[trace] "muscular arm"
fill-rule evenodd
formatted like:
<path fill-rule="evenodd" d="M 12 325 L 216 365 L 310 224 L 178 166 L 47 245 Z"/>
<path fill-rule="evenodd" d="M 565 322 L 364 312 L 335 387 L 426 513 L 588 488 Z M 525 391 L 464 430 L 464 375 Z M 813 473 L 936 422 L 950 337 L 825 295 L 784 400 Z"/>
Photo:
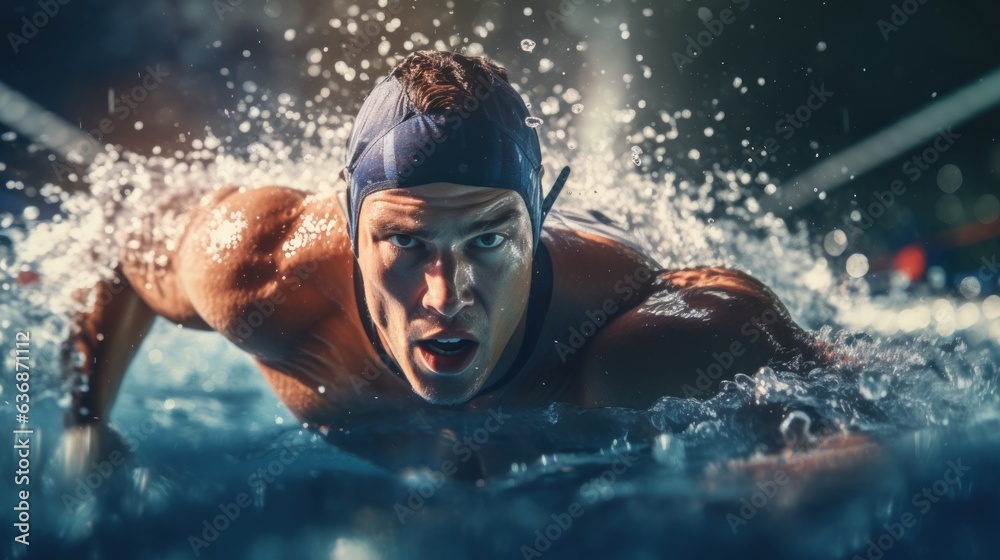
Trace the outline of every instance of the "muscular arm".
<path fill-rule="evenodd" d="M 300 290 L 309 274 L 302 271 L 303 262 L 322 246 L 290 253 L 288 244 L 300 226 L 305 194 L 291 189 L 272 187 L 243 192 L 230 188 L 203 199 L 183 217 L 187 227 L 179 229 L 179 239 L 162 240 L 145 231 L 137 232 L 114 279 L 98 286 L 97 304 L 90 312 L 78 315 L 69 348 L 77 351 L 75 356 L 67 352 L 68 368 L 75 377 L 71 386 L 73 404 L 66 417 L 67 426 L 105 424 L 125 372 L 156 314 L 185 327 L 216 330 L 256 356 L 267 355 L 268 344 L 276 344 L 300 322 L 309 321 L 316 308 L 315 295 L 307 288 Z M 249 326 L 245 319 L 249 310 L 268 310 L 268 321 Z M 151 254 L 166 256 L 166 263 L 155 267 L 149 262 Z M 273 313 L 279 299 L 283 313 Z"/>

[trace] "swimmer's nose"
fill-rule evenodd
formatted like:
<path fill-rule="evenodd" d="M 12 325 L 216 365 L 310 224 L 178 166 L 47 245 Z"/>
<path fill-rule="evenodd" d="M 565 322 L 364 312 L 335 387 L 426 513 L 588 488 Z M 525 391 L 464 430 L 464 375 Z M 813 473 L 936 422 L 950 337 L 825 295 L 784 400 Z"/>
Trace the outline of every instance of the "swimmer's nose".
<path fill-rule="evenodd" d="M 446 318 L 451 318 L 458 314 L 463 308 L 472 304 L 472 273 L 470 264 L 456 259 L 450 255 L 442 255 L 429 265 L 425 272 L 426 291 L 423 298 L 423 306 Z"/>

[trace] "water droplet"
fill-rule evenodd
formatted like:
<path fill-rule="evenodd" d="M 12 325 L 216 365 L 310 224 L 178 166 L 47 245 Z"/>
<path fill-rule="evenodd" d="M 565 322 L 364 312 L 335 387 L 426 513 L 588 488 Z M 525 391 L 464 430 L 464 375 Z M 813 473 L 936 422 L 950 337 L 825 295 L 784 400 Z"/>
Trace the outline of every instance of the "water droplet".
<path fill-rule="evenodd" d="M 582 113 L 584 109 L 584 105 L 579 103 L 577 103 L 572 105 L 571 109 L 573 113 L 577 114 Z"/>
<path fill-rule="evenodd" d="M 538 128 L 543 122 L 541 118 L 535 117 L 527 117 L 525 120 L 525 124 L 531 128 Z"/>
<path fill-rule="evenodd" d="M 876 401 L 885 397 L 888 392 L 887 384 L 884 375 L 880 374 L 870 374 L 866 373 L 862 377 L 859 384 L 859 390 L 862 396 L 867 400 Z"/>
<path fill-rule="evenodd" d="M 675 470 L 680 470 L 684 465 L 686 453 L 683 441 L 665 433 L 658 435 L 654 441 L 652 448 L 652 454 L 655 461 L 660 464 Z"/>
<path fill-rule="evenodd" d="M 638 146 L 632 146 L 631 148 L 631 152 L 634 154 L 638 154 L 636 155 L 643 153 L 641 148 Z"/>
<path fill-rule="evenodd" d="M 631 157 L 631 160 L 634 165 L 639 166 L 642 164 L 641 157 L 637 154 L 633 153 Z"/>
<path fill-rule="evenodd" d="M 536 45 L 535 42 L 529 39 L 523 39 L 520 44 L 522 50 L 526 52 L 532 52 Z"/>
<path fill-rule="evenodd" d="M 791 446 L 804 444 L 813 441 L 814 437 L 810 433 L 811 420 L 807 414 L 801 411 L 792 411 L 782 422 L 779 429 L 784 440 L 787 445 Z"/>

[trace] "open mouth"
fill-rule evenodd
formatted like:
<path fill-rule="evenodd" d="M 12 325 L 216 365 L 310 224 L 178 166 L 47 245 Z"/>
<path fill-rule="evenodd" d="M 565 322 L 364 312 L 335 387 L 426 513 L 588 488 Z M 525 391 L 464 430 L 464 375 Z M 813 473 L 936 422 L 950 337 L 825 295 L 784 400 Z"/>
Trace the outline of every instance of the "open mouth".
<path fill-rule="evenodd" d="M 479 345 L 477 341 L 459 338 L 443 338 L 441 339 L 428 339 L 418 341 L 416 345 L 419 353 L 428 367 L 436 373 L 457 373 L 465 369 L 471 362 Z"/>

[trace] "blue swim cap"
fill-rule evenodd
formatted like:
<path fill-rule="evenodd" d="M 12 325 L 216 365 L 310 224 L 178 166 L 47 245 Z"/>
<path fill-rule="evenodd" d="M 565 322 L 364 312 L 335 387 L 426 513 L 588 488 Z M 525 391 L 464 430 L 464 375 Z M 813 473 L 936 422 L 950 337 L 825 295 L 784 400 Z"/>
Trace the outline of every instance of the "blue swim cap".
<path fill-rule="evenodd" d="M 390 74 L 376 86 L 366 99 L 357 117 L 348 145 L 346 168 L 349 208 L 349 233 L 353 252 L 357 256 L 357 223 L 362 201 L 368 195 L 385 189 L 410 187 L 439 182 L 512 189 L 522 197 L 528 210 L 533 230 L 533 249 L 537 249 L 544 214 L 540 179 L 542 171 L 540 147 L 536 131 L 525 123 L 529 114 L 519 94 L 503 79 L 483 76 L 474 84 L 473 95 L 455 109 L 420 112 L 410 102 L 401 83 Z"/>

